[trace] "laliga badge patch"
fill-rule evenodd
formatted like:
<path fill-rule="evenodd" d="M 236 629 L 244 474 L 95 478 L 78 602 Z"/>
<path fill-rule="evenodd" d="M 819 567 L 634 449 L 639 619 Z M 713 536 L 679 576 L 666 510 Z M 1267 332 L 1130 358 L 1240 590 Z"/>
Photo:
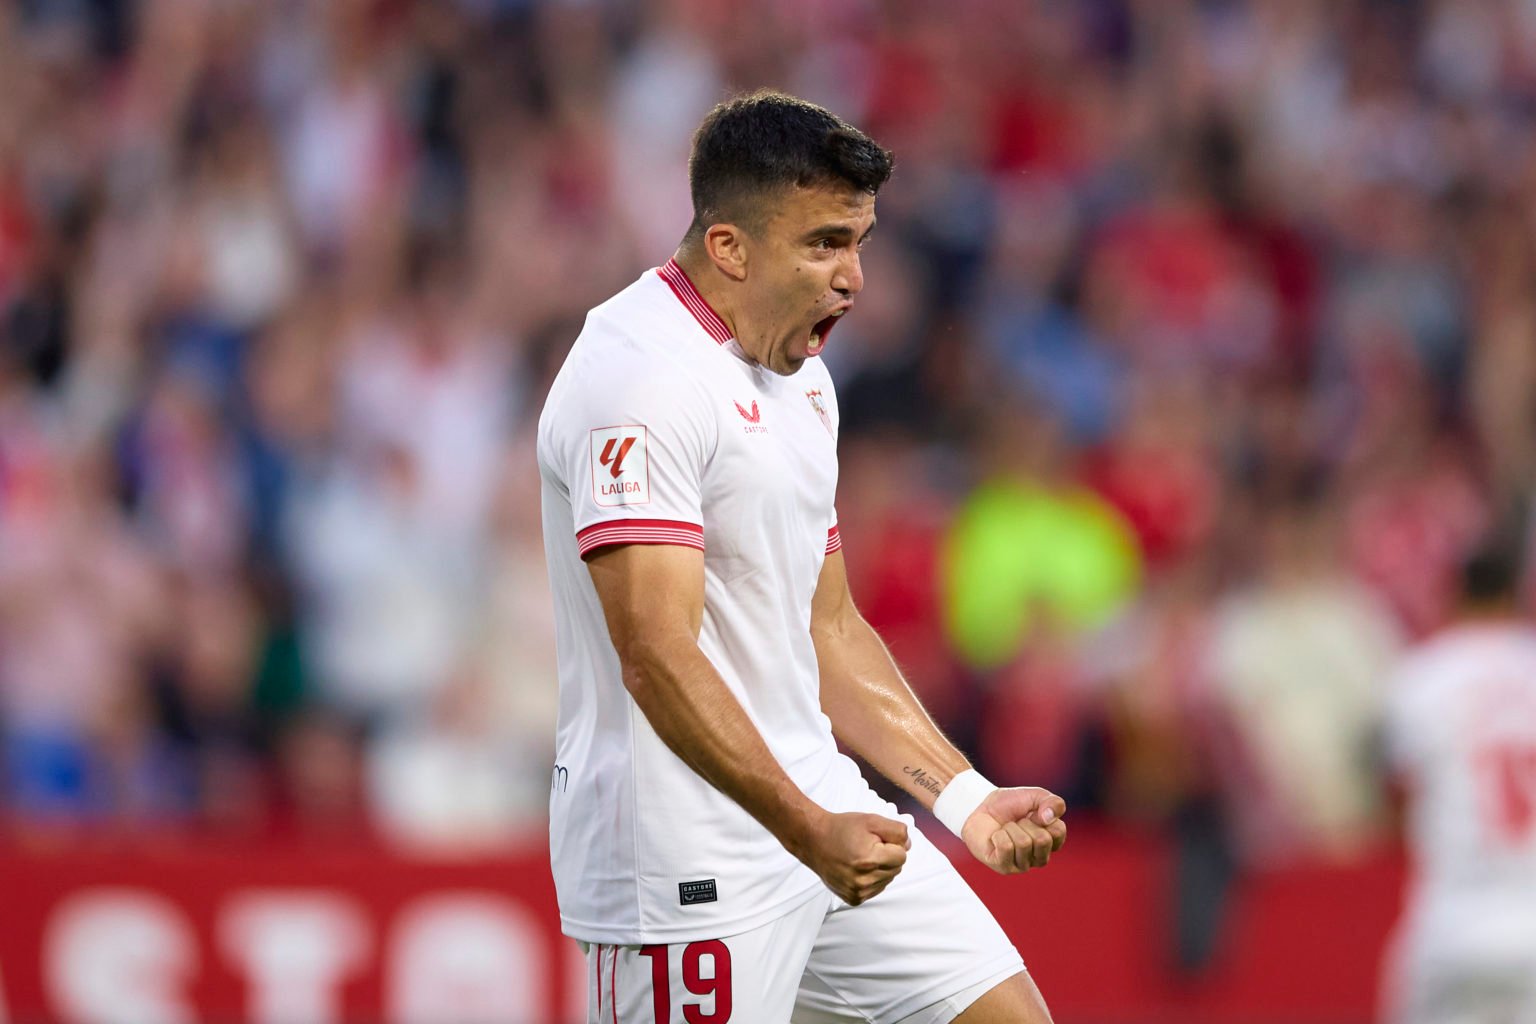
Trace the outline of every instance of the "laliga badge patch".
<path fill-rule="evenodd" d="M 819 389 L 814 389 L 806 392 L 806 396 L 830 435 L 834 432 L 824 397 Z"/>
<path fill-rule="evenodd" d="M 640 425 L 620 425 L 590 430 L 590 449 L 593 496 L 598 506 L 611 507 L 648 504 L 650 500 L 648 472 L 647 429 Z"/>

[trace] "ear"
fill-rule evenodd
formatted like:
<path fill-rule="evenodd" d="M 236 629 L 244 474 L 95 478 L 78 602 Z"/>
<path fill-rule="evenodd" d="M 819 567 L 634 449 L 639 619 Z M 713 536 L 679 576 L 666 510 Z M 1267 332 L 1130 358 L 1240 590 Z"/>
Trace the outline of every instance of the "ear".
<path fill-rule="evenodd" d="M 740 281 L 745 280 L 747 273 L 749 243 L 747 233 L 737 225 L 726 223 L 716 223 L 707 229 L 704 236 L 704 247 L 707 254 L 716 267 L 733 280 Z"/>

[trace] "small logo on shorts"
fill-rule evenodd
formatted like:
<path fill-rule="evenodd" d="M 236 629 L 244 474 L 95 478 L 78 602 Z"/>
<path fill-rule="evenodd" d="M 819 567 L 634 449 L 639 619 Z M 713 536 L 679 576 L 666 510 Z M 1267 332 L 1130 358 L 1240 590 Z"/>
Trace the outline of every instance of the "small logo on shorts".
<path fill-rule="evenodd" d="M 718 898 L 715 879 L 679 882 L 680 905 L 686 905 L 715 902 Z"/>

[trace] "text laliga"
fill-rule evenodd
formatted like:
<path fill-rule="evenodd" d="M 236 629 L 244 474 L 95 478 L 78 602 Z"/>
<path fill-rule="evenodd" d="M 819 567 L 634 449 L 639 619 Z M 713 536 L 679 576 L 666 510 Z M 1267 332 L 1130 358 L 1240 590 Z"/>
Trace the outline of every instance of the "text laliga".
<path fill-rule="evenodd" d="M 456 892 L 423 895 L 400 909 L 381 948 L 367 907 L 336 891 L 302 889 L 250 890 L 232 893 L 215 917 L 212 947 L 204 947 L 191 918 L 178 904 L 150 890 L 133 887 L 97 887 L 77 891 L 57 905 L 45 928 L 43 973 L 55 1016 L 68 1021 L 135 1020 L 188 1024 L 226 1007 L 196 1006 L 190 999 L 204 966 L 219 962 L 235 968 L 248 981 L 244 1018 L 254 1024 L 287 1024 L 299 1020 L 328 1024 L 348 1019 L 342 989 L 372 964 L 383 968 L 382 1019 L 403 1024 L 444 1021 L 531 1019 L 547 1015 L 554 994 L 547 965 L 545 930 L 527 909 L 492 893 Z M 576 962 L 568 980 L 574 992 L 585 992 L 584 962 Z"/>
<path fill-rule="evenodd" d="M 605 483 L 601 485 L 600 490 L 601 495 L 605 496 L 612 495 L 640 493 L 641 485 L 635 481 L 622 481 L 614 483 Z"/>

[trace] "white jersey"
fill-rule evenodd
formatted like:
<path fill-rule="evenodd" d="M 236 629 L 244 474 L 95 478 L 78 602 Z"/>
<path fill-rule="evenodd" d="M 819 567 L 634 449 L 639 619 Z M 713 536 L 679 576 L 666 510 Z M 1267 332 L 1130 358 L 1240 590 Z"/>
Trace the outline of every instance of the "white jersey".
<path fill-rule="evenodd" d="M 822 884 L 736 803 L 713 788 L 665 746 L 624 687 L 603 612 L 582 558 L 605 547 L 631 543 L 688 545 L 704 551 L 705 607 L 699 644 L 796 785 L 824 806 L 834 807 L 863 782 L 851 761 L 839 754 L 820 704 L 817 662 L 809 630 L 811 602 L 824 558 L 839 546 L 835 514 L 837 405 L 822 360 L 811 357 L 794 376 L 783 377 L 751 362 L 677 265 L 670 261 L 593 310 L 551 388 L 538 429 L 544 537 L 556 610 L 560 703 L 551 809 L 551 856 L 564 932 L 585 942 L 621 944 L 686 942 L 744 931 L 786 913 Z"/>
<path fill-rule="evenodd" d="M 1487 964 L 1517 959 L 1536 964 L 1536 629 L 1513 624 L 1458 626 L 1425 643 L 1405 659 L 1389 692 L 1387 747 L 1410 790 L 1408 833 L 1415 878 L 1402 940 L 1410 947 L 1403 952 L 1417 963 L 1456 961 Z"/>

